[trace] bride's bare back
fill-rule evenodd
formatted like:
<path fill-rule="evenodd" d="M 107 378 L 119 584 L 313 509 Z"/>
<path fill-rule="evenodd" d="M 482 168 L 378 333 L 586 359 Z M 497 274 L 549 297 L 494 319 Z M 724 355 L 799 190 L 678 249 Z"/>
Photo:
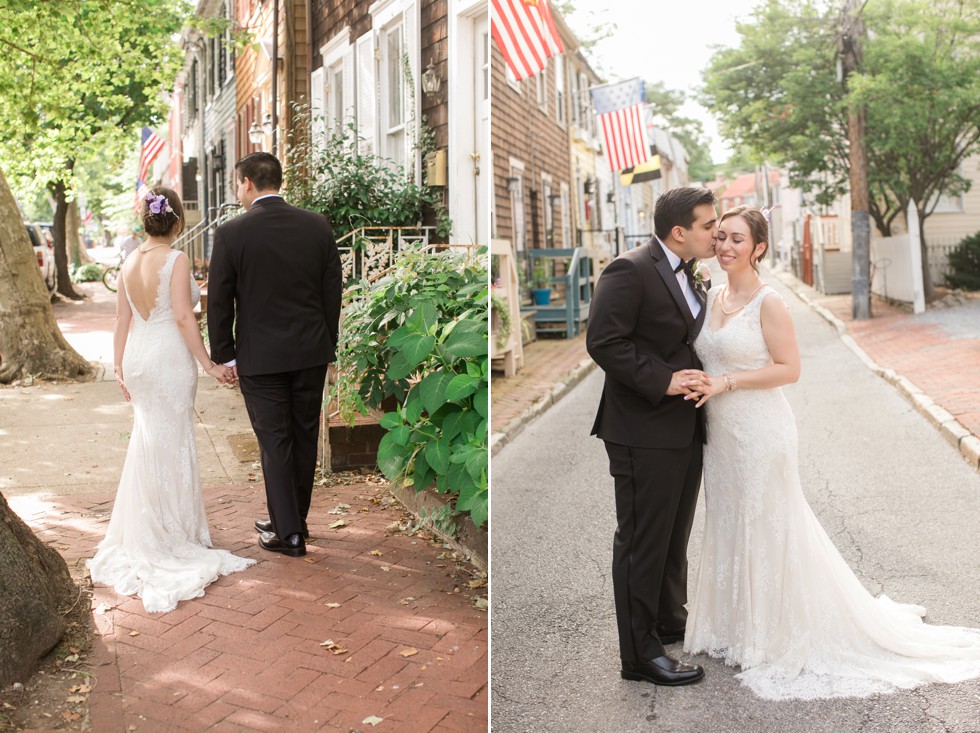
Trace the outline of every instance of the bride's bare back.
<path fill-rule="evenodd" d="M 137 248 L 127 259 L 123 269 L 124 284 L 132 304 L 144 321 L 149 319 L 150 315 L 155 307 L 159 291 L 161 272 L 172 249 L 167 246 L 157 246 L 144 252 Z"/>

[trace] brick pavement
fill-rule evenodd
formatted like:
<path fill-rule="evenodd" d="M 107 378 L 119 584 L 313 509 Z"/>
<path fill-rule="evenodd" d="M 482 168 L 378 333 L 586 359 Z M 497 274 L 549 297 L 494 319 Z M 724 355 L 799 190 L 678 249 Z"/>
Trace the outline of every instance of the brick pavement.
<path fill-rule="evenodd" d="M 89 657 L 92 670 L 91 729 L 98 732 L 253 731 L 387 730 L 409 733 L 487 730 L 488 723 L 488 626 L 486 612 L 476 608 L 467 580 L 472 577 L 441 545 L 390 527 L 404 517 L 401 508 L 383 498 L 382 487 L 370 483 L 316 488 L 310 519 L 311 538 L 305 559 L 286 558 L 258 549 L 252 522 L 264 513 L 264 496 L 259 483 L 206 486 L 206 503 L 214 545 L 260 560 L 257 565 L 212 583 L 201 598 L 183 602 L 169 614 L 147 614 L 139 599 L 117 595 L 111 588 L 95 587 L 91 603 L 98 635 Z M 79 569 L 104 534 L 115 493 L 102 491 L 62 497 L 15 499 L 10 502 L 41 538 L 54 546 Z M 342 503 L 350 506 L 343 515 L 328 513 Z M 346 653 L 320 645 L 328 639 Z M 382 720 L 374 726 L 363 722 L 374 716 Z M 330 528 L 340 519 L 346 526 Z"/>
<path fill-rule="evenodd" d="M 585 345 L 585 333 L 571 339 L 548 338 L 538 340 L 527 345 L 524 351 L 525 365 L 514 377 L 506 378 L 500 373 L 492 373 L 491 382 L 492 405 L 491 410 L 491 433 L 498 433 L 522 415 L 537 401 L 547 396 L 555 386 L 566 380 L 568 376 L 584 363 L 590 361 Z"/>

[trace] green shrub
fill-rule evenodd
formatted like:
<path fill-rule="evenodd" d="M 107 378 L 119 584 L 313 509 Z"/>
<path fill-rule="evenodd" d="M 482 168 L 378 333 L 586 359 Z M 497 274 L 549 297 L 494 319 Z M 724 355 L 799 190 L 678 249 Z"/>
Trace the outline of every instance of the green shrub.
<path fill-rule="evenodd" d="M 413 177 L 392 162 L 360 150 L 364 139 L 359 136 L 356 124 L 352 123 L 328 129 L 321 144 L 312 144 L 309 132 L 310 111 L 308 107 L 296 105 L 297 119 L 284 160 L 284 197 L 291 203 L 302 208 L 322 213 L 329 219 L 336 239 L 359 227 L 397 227 L 421 225 L 426 207 L 435 209 L 438 221 L 437 231 L 442 237 L 449 234 L 451 225 L 441 200 L 441 190 L 413 183 Z"/>
<path fill-rule="evenodd" d="M 946 276 L 946 283 L 951 287 L 969 290 L 980 290 L 980 231 L 963 239 L 956 248 L 949 254 L 948 261 L 953 273 Z"/>
<path fill-rule="evenodd" d="M 394 396 L 398 408 L 385 414 L 381 424 L 387 431 L 379 445 L 378 464 L 385 476 L 421 491 L 434 482 L 437 492 L 456 494 L 456 510 L 469 513 L 477 527 L 486 522 L 488 511 L 488 422 L 489 408 L 488 297 L 486 248 L 479 249 L 479 259 L 467 259 L 454 252 L 403 254 L 393 271 L 373 284 L 362 283 L 353 288 L 354 303 L 345 312 L 338 354 L 341 375 L 333 389 L 344 418 L 350 420 Z"/>
<path fill-rule="evenodd" d="M 83 282 L 101 281 L 105 269 L 97 263 L 90 263 L 77 267 L 72 266 L 70 274 L 72 281 L 76 283 Z"/>

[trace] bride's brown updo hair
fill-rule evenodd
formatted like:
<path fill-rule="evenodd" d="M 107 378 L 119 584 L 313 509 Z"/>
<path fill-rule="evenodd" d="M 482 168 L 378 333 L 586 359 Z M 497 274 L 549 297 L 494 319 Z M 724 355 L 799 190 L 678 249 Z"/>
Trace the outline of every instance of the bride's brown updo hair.
<path fill-rule="evenodd" d="M 185 223 L 183 207 L 179 197 L 175 191 L 167 187 L 157 186 L 150 190 L 148 194 L 144 195 L 140 211 L 143 228 L 147 235 L 164 237 L 172 235 L 178 236 L 183 232 Z M 165 197 L 161 201 L 160 196 Z"/>
<path fill-rule="evenodd" d="M 753 268 L 758 272 L 757 264 L 769 250 L 769 227 L 766 219 L 760 209 L 746 205 L 740 205 L 725 212 L 719 219 L 719 224 L 730 218 L 737 216 L 741 217 L 748 225 L 753 242 L 753 246 L 760 244 L 764 245 L 763 251 L 755 258 L 751 262 Z"/>

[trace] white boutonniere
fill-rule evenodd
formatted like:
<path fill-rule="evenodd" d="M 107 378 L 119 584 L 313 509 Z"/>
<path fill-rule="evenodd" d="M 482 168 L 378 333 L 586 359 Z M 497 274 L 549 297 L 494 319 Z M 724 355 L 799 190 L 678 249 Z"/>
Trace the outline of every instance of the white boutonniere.
<path fill-rule="evenodd" d="M 694 279 L 697 285 L 703 288 L 706 282 L 711 280 L 711 273 L 710 269 L 706 263 L 700 260 L 695 263 L 693 268 L 694 272 Z"/>

